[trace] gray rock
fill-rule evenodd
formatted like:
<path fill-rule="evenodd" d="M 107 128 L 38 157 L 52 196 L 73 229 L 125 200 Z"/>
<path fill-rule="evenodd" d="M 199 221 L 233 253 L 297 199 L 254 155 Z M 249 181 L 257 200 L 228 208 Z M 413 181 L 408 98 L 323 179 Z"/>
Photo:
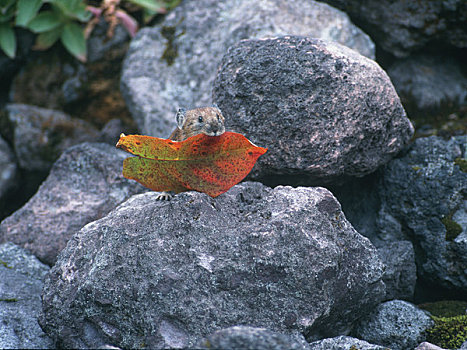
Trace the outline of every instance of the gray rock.
<path fill-rule="evenodd" d="M 294 188 L 281 186 L 271 189 L 260 184 L 247 182 L 235 186 L 223 195 L 213 199 L 202 193 L 190 192 L 181 193 L 169 202 L 156 202 L 157 193 L 150 192 L 134 196 L 103 218 L 85 226 L 71 239 L 46 279 L 43 296 L 43 313 L 39 321 L 47 333 L 65 347 L 97 347 L 106 343 L 121 347 L 189 347 L 216 330 L 242 324 L 285 333 L 303 333 L 310 339 L 326 336 L 334 336 L 349 329 L 358 316 L 371 310 L 385 296 L 385 287 L 382 281 L 383 266 L 369 240 L 358 234 L 343 216 L 339 204 L 329 191 L 323 188 Z"/>
<path fill-rule="evenodd" d="M 0 199 L 14 186 L 17 169 L 15 158 L 13 153 L 8 145 L 4 139 L 0 137 Z"/>
<path fill-rule="evenodd" d="M 20 167 L 32 171 L 48 171 L 63 151 L 67 148 L 71 146 L 82 142 L 95 140 L 99 133 L 88 123 L 82 120 L 72 118 L 62 112 L 23 104 L 10 104 L 6 106 L 6 115 L 13 130 L 13 140 L 14 150 Z"/>
<path fill-rule="evenodd" d="M 345 14 L 325 4 L 309 0 L 288 1 L 284 0 L 200 0 L 196 1 L 185 1 L 167 16 L 162 24 L 153 28 L 143 28 L 132 41 L 122 71 L 121 89 L 130 111 L 143 134 L 161 137 L 167 137 L 175 127 L 174 116 L 177 107 L 192 108 L 211 104 L 211 91 L 217 68 L 228 47 L 242 39 L 290 34 L 314 37 L 337 41 L 354 49 L 369 57 L 374 59 L 374 46 L 368 36 L 352 24 Z"/>
<path fill-rule="evenodd" d="M 461 346 L 459 350 L 467 350 L 467 341 L 465 342 L 461 345 Z"/>
<path fill-rule="evenodd" d="M 445 350 L 445 349 L 431 343 L 427 342 L 422 342 L 414 349 L 417 350 Z"/>
<path fill-rule="evenodd" d="M 420 342 L 424 340 L 424 332 L 429 328 L 433 326 L 434 322 L 427 313 L 417 308 L 413 305 L 407 302 L 399 300 L 393 300 L 381 304 L 372 312 L 360 320 L 353 331 L 353 335 L 358 338 L 373 343 L 389 347 L 393 350 L 405 350 L 415 348 Z"/>
<path fill-rule="evenodd" d="M 91 35 L 87 41 L 87 56 L 88 62 L 95 62 L 106 59 L 110 52 L 112 52 L 116 49 L 127 49 L 128 44 L 130 37 L 127 31 L 120 24 L 116 26 L 113 35 L 109 38 L 107 35 L 108 23 L 102 18 L 98 23 L 91 33 Z"/>
<path fill-rule="evenodd" d="M 100 142 L 103 142 L 108 143 L 115 146 L 119 139 L 119 135 L 126 130 L 123 129 L 125 128 L 123 122 L 119 119 L 112 119 L 104 125 L 104 126 L 100 132 L 99 139 Z"/>
<path fill-rule="evenodd" d="M 84 143 L 67 149 L 54 165 L 50 174 L 34 196 L 21 208 L 0 223 L 0 242 L 11 241 L 29 250 L 42 261 L 50 265 L 54 263 L 59 252 L 66 244 L 69 238 L 86 224 L 100 218 L 132 195 L 143 190 L 142 186 L 133 181 L 125 179 L 121 174 L 123 159 L 128 155 L 106 144 L 94 144 Z"/>
<path fill-rule="evenodd" d="M 467 48 L 467 30 L 465 24 L 467 20 L 467 2 L 463 0 L 437 1 L 397 0 L 385 0 L 379 1 L 363 0 L 324 0 L 328 3 L 348 13 L 352 20 L 367 32 L 377 44 L 397 57 L 405 57 L 429 44 L 438 42 L 460 48 Z"/>
<path fill-rule="evenodd" d="M 383 278 L 383 280 L 386 286 L 386 300 L 400 299 L 409 300 L 409 301 L 413 300 L 417 276 L 416 272 L 415 255 L 412 243 L 409 241 L 399 241 L 388 244 L 386 247 L 379 248 L 378 251 L 379 255 L 386 267 Z"/>
<path fill-rule="evenodd" d="M 467 185 L 467 175 L 458 164 L 465 163 L 465 152 L 467 141 L 467 136 L 457 137 L 447 141 L 435 136 L 426 138 L 418 138 L 405 156 L 391 162 L 386 166 L 382 182 L 379 191 L 382 203 L 381 215 L 388 215 L 399 222 L 401 229 L 412 242 L 415 248 L 418 273 L 423 279 L 450 289 L 455 289 L 466 292 L 467 284 L 467 202 L 465 198 Z"/>
<path fill-rule="evenodd" d="M 395 156 L 409 141 L 413 133 L 413 128 L 386 73 L 373 61 L 344 46 L 311 38 L 288 36 L 279 38 L 256 40 L 244 40 L 231 47 L 222 60 L 213 90 L 213 97 L 226 116 L 226 128 L 246 135 L 253 143 L 270 148 L 267 154 L 260 158 L 252 172 L 252 178 L 267 178 L 279 176 L 305 176 L 313 184 L 329 183 L 350 176 L 362 176 L 372 172 Z"/>
<path fill-rule="evenodd" d="M 420 116 L 435 115 L 444 112 L 448 112 L 458 110 L 463 107 L 467 106 L 467 77 L 464 76 L 460 65 L 456 60 L 451 57 L 420 55 L 415 55 L 405 59 L 396 61 L 387 71 L 399 95 L 404 106 L 411 117 Z"/>
<path fill-rule="evenodd" d="M 309 346 L 305 339 L 300 335 L 295 336 L 270 331 L 264 328 L 257 328 L 245 326 L 235 326 L 217 331 L 207 337 L 197 345 L 197 348 L 206 349 L 223 349 L 266 350 L 282 350 L 286 349 L 295 350 L 310 350 Z"/>
<path fill-rule="evenodd" d="M 351 349 L 366 350 L 386 350 L 389 348 L 369 343 L 368 342 L 351 337 L 347 336 L 339 336 L 337 337 L 324 339 L 310 343 L 310 350 L 347 350 Z"/>
<path fill-rule="evenodd" d="M 32 255 L 21 248 L 11 243 L 5 243 L 0 245 L 0 348 L 4 349 L 37 348 L 41 349 L 53 348 L 53 344 L 50 338 L 46 336 L 37 323 L 37 317 L 41 308 L 41 301 L 40 296 L 43 285 L 43 279 L 50 268 L 41 263 Z"/>

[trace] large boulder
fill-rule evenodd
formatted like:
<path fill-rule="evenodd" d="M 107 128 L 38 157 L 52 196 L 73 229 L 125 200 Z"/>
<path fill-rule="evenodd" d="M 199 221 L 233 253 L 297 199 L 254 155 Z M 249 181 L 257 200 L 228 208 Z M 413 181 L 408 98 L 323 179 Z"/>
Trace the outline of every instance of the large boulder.
<path fill-rule="evenodd" d="M 437 1 L 402 0 L 383 0 L 379 1 L 365 0 L 324 0 L 328 3 L 348 13 L 352 20 L 369 33 L 375 42 L 385 50 L 398 57 L 406 57 L 426 46 L 433 43 L 444 49 L 448 44 L 458 48 L 467 48 L 467 30 L 465 24 L 467 20 L 467 2 L 463 0 Z"/>
<path fill-rule="evenodd" d="M 0 199 L 16 184 L 15 178 L 17 171 L 17 167 L 15 158 L 13 153 L 9 146 L 4 139 L 0 135 Z"/>
<path fill-rule="evenodd" d="M 355 338 L 347 336 L 340 336 L 332 338 L 328 338 L 320 340 L 310 343 L 310 350 L 388 350 L 388 348 L 379 345 L 371 344 L 365 341 Z"/>
<path fill-rule="evenodd" d="M 396 224 L 389 228 L 391 232 L 399 230 L 414 243 L 418 273 L 425 281 L 464 293 L 467 289 L 467 208 L 466 193 L 467 185 L 466 160 L 467 136 L 458 137 L 445 141 L 441 137 L 418 138 L 405 155 L 392 161 L 385 167 L 384 174 L 379 189 L 382 205 L 380 216 L 384 218 L 383 223 L 391 221 Z M 381 226 L 378 234 L 385 235 L 387 227 Z"/>
<path fill-rule="evenodd" d="M 304 188 L 278 187 L 271 189 L 258 183 L 245 182 L 214 199 L 202 193 L 192 192 L 181 193 L 169 202 L 156 201 L 157 193 L 150 192 L 133 196 L 105 217 L 84 227 L 71 239 L 46 279 L 43 295 L 43 313 L 40 319 L 41 326 L 60 346 L 76 348 L 94 347 L 110 344 L 125 348 L 190 347 L 216 330 L 237 325 L 260 327 L 284 333 L 302 332 L 310 339 L 346 332 L 358 317 L 374 308 L 386 294 L 382 280 L 383 266 L 371 242 L 355 231 L 345 218 L 337 201 L 329 191 L 323 188 Z"/>
<path fill-rule="evenodd" d="M 378 247 L 378 252 L 381 259 L 386 266 L 383 278 L 383 280 L 386 286 L 386 300 L 401 299 L 410 301 L 413 300 L 417 278 L 414 247 L 410 241 L 397 241 L 395 242 L 391 242 L 384 246 Z"/>
<path fill-rule="evenodd" d="M 43 280 L 49 269 L 49 267 L 41 263 L 31 254 L 22 248 L 10 243 L 5 243 L 0 245 L 0 349 L 48 349 L 53 348 L 52 340 L 46 336 L 37 322 L 37 317 L 41 309 L 41 300 L 40 296 L 43 286 Z"/>
<path fill-rule="evenodd" d="M 420 342 L 424 340 L 426 330 L 434 325 L 434 321 L 430 317 L 428 313 L 419 309 L 412 304 L 399 300 L 393 300 L 381 304 L 369 314 L 360 320 L 353 332 L 356 337 L 367 341 L 373 343 L 389 347 L 392 350 L 405 350 L 415 348 Z"/>
<path fill-rule="evenodd" d="M 214 86 L 213 97 L 226 116 L 226 128 L 244 134 L 256 144 L 269 148 L 268 153 L 259 160 L 252 172 L 252 178 L 273 179 L 278 176 L 289 176 L 295 179 L 301 174 L 301 180 L 319 184 L 332 182 L 348 176 L 362 176 L 372 172 L 395 156 L 409 141 L 413 133 L 413 128 L 386 73 L 373 61 L 342 45 L 311 38 L 291 36 L 257 40 L 244 40 L 231 47 L 222 60 Z"/>
<path fill-rule="evenodd" d="M 96 140 L 98 136 L 97 130 L 88 123 L 80 119 L 72 118 L 63 112 L 24 104 L 9 104 L 5 107 L 6 112 L 3 118 L 6 118 L 3 125 L 7 124 L 11 130 L 14 149 L 20 167 L 30 171 L 48 171 L 64 150 L 73 145 L 83 142 Z"/>
<path fill-rule="evenodd" d="M 256 350 L 282 350 L 286 349 L 293 350 L 309 350 L 308 342 L 300 335 L 293 336 L 286 334 L 277 333 L 263 328 L 257 328 L 245 326 L 234 326 L 225 329 L 219 330 L 208 336 L 199 343 L 195 348 L 227 350 L 233 349 Z"/>
<path fill-rule="evenodd" d="M 69 238 L 86 224 L 100 218 L 132 195 L 142 191 L 143 187 L 133 181 L 125 179 L 121 174 L 122 162 L 126 154 L 107 144 L 97 144 L 85 143 L 71 147 L 65 151 L 53 167 L 50 174 L 34 196 L 20 209 L 15 212 L 0 223 L 0 242 L 11 241 L 29 250 L 42 261 L 50 265 L 54 263 L 58 254 L 65 246 Z"/>
<path fill-rule="evenodd" d="M 217 68 L 228 47 L 242 39 L 291 34 L 322 38 L 335 41 L 348 46 L 371 58 L 374 58 L 374 46 L 368 36 L 350 22 L 346 15 L 326 4 L 310 0 L 264 0 L 260 1 L 240 0 L 200 0 L 196 1 L 184 1 L 157 26 L 142 29 L 132 41 L 122 71 L 121 89 L 128 106 L 142 133 L 159 137 L 167 137 L 176 126 L 174 119 L 176 108 L 181 107 L 191 108 L 211 104 L 211 91 Z"/>
<path fill-rule="evenodd" d="M 405 59 L 399 60 L 389 67 L 387 72 L 397 91 L 406 110 L 411 118 L 417 117 L 422 120 L 427 120 L 430 115 L 432 117 L 441 114 L 447 114 L 467 107 L 467 77 L 463 74 L 461 64 L 451 57 L 422 55 L 414 55 Z"/>

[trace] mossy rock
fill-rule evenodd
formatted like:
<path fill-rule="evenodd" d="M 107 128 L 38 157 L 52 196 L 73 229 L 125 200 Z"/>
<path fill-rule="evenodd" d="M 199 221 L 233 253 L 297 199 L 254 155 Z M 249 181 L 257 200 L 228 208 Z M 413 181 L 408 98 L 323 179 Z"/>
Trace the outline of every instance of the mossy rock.
<path fill-rule="evenodd" d="M 418 307 L 427 311 L 433 316 L 440 317 L 450 317 L 464 315 L 466 311 L 467 307 L 467 301 L 445 300 L 431 303 L 427 303 L 418 305 Z"/>
<path fill-rule="evenodd" d="M 427 341 L 447 349 L 458 349 L 467 339 L 467 315 L 459 315 L 461 316 L 443 317 L 431 316 L 435 322 L 435 325 L 431 328 L 427 330 Z"/>

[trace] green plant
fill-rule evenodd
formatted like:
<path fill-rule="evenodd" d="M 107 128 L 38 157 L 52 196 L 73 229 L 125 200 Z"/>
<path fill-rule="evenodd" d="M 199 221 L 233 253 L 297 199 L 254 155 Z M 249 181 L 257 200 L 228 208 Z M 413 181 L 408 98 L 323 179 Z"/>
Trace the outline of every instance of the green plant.
<path fill-rule="evenodd" d="M 459 315 L 461 316 L 447 317 L 443 317 L 431 316 L 435 322 L 435 325 L 431 328 L 427 330 L 427 341 L 428 341 L 441 347 L 449 349 L 458 349 L 467 339 L 467 315 Z"/>
<path fill-rule="evenodd" d="M 108 37 L 112 37 L 115 26 L 120 22 L 129 32 L 133 37 L 138 29 L 137 21 L 120 6 L 121 0 L 102 0 L 99 7 L 90 6 L 83 0 L 0 0 L 0 48 L 9 58 L 14 58 L 16 53 L 16 39 L 14 27 L 22 27 L 31 31 L 37 35 L 33 49 L 40 50 L 46 50 L 58 41 L 75 57 L 81 61 L 86 61 L 86 40 L 101 16 L 109 23 Z M 180 0 L 127 0 L 125 4 L 132 4 L 143 11 L 143 20 L 147 23 L 154 15 L 163 13 L 179 4 Z M 86 24 L 84 30 L 82 24 Z"/>

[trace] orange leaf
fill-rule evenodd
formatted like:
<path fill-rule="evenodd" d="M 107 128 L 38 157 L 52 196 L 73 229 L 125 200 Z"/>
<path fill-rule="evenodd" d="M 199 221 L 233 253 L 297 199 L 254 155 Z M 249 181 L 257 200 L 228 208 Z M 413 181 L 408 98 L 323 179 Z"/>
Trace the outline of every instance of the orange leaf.
<path fill-rule="evenodd" d="M 137 156 L 125 159 L 123 165 L 123 176 L 137 181 L 143 185 L 155 191 L 173 191 L 177 193 L 190 190 L 203 192 L 213 197 L 220 195 L 242 180 L 249 173 L 259 157 L 265 153 L 268 149 L 256 146 L 241 134 L 230 132 L 226 132 L 219 136 L 210 136 L 199 134 L 180 142 L 148 136 L 136 135 L 121 136 L 117 144 L 118 147 Z"/>

